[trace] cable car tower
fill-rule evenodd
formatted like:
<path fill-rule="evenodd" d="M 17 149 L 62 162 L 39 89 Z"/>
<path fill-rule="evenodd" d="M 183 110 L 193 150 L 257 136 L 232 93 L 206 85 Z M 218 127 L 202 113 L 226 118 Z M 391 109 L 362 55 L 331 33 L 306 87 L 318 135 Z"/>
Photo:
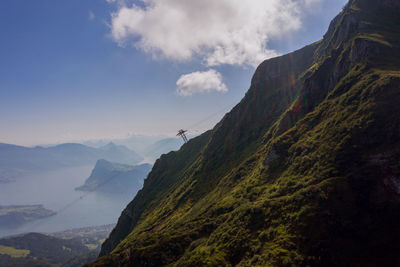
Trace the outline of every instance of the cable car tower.
<path fill-rule="evenodd" d="M 185 143 L 189 142 L 188 141 L 188 140 L 185 133 L 188 131 L 186 130 L 181 129 L 180 131 L 179 129 L 177 136 L 181 136 Z"/>

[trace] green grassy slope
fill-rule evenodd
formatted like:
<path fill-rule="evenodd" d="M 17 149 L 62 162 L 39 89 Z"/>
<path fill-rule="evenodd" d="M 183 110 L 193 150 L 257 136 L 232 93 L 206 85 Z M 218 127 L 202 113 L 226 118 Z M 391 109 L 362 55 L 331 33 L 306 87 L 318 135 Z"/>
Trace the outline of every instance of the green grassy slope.
<path fill-rule="evenodd" d="M 234 266 L 395 266 L 399 264 L 400 233 L 396 230 L 400 214 L 400 87 L 400 1 L 353 0 L 333 22 L 323 40 L 288 55 L 266 61 L 259 66 L 253 78 L 251 87 L 243 100 L 212 130 L 192 140 L 179 151 L 164 156 L 156 162 L 143 188 L 123 212 L 116 227 L 103 245 L 101 256 L 92 266 Z"/>

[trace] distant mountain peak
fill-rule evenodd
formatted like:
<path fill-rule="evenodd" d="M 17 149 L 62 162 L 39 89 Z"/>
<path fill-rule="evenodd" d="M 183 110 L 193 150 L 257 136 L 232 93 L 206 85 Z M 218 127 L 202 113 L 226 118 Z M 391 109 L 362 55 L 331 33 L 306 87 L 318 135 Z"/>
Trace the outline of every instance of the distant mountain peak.
<path fill-rule="evenodd" d="M 127 147 L 123 145 L 118 145 L 113 142 L 110 142 L 105 145 L 100 147 L 100 149 L 106 150 L 110 150 L 110 151 L 114 150 L 127 151 L 133 151 Z"/>
<path fill-rule="evenodd" d="M 44 147 L 27 147 L 5 144 L 0 144 L 0 169 L 31 170 L 51 170 L 65 167 L 91 165 L 95 164 L 97 160 L 102 159 L 110 161 L 134 165 L 142 161 L 143 159 L 140 155 L 124 146 L 117 146 L 113 143 L 111 143 L 102 148 L 96 148 L 76 143 L 66 143 L 54 146 Z"/>
<path fill-rule="evenodd" d="M 111 167 L 112 166 L 114 165 L 111 162 L 104 159 L 100 159 L 96 162 L 95 167 L 96 168 L 102 168 L 102 169 Z"/>
<path fill-rule="evenodd" d="M 124 164 L 113 162 L 104 159 L 99 159 L 96 163 L 95 165 L 95 169 L 99 168 L 102 169 L 114 170 L 118 169 L 119 170 L 123 169 L 124 170 L 134 168 L 134 166 L 126 164 Z"/>
<path fill-rule="evenodd" d="M 98 160 L 88 179 L 86 180 L 84 185 L 77 188 L 75 190 L 90 191 L 115 192 L 116 193 L 136 193 L 141 188 L 143 181 L 146 177 L 152 166 L 148 164 L 133 166 L 125 164 L 115 163 L 102 159 Z"/>
<path fill-rule="evenodd" d="M 103 146 L 105 147 L 116 147 L 117 145 L 111 141 L 107 144 Z"/>

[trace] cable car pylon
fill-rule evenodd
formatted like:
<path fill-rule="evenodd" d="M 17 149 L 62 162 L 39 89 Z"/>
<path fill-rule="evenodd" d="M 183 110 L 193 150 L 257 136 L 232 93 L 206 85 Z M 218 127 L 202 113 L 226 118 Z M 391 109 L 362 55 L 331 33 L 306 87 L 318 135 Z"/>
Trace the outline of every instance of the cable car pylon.
<path fill-rule="evenodd" d="M 180 131 L 179 129 L 177 136 L 181 136 L 185 143 L 189 142 L 188 141 L 187 137 L 185 133 L 188 131 L 186 130 L 181 129 Z"/>

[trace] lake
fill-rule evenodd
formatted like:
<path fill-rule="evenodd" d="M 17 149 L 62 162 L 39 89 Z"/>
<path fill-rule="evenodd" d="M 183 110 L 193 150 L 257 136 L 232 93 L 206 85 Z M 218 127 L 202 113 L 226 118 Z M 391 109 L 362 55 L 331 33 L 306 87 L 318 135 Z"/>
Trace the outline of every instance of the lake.
<path fill-rule="evenodd" d="M 135 193 L 129 194 L 110 194 L 93 192 L 91 193 L 75 191 L 74 188 L 82 185 L 91 172 L 94 166 L 85 166 L 81 167 L 71 167 L 52 171 L 38 172 L 27 174 L 23 177 L 18 178 L 16 182 L 0 184 L 0 205 L 20 205 L 43 204 L 45 208 L 55 211 L 57 215 L 28 223 L 21 226 L 10 229 L 0 228 L 0 237 L 28 232 L 53 232 L 76 228 L 116 223 L 122 211 L 125 207 L 133 198 Z"/>

